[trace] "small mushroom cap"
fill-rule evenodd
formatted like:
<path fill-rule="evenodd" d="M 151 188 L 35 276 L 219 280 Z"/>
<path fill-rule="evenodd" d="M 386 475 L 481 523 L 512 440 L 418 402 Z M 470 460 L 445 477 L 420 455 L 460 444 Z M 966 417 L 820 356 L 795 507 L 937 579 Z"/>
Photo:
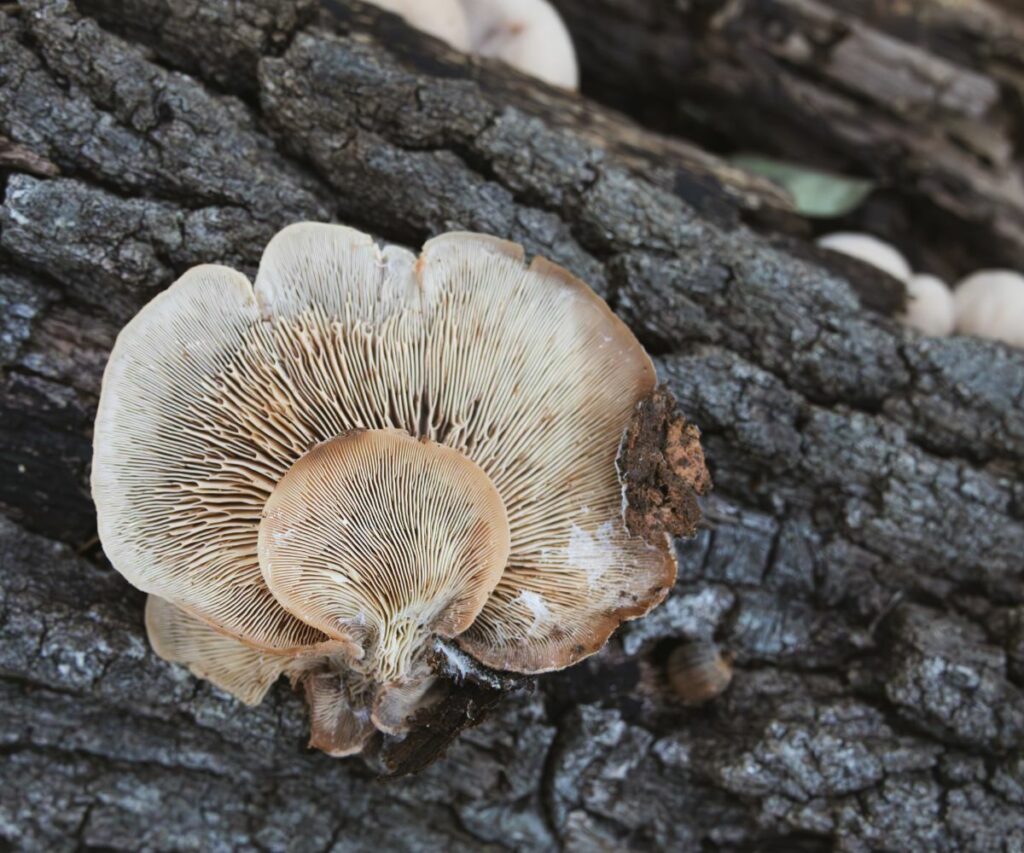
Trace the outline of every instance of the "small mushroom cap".
<path fill-rule="evenodd" d="M 579 74 L 575 52 L 570 35 L 557 11 L 545 0 L 460 0 L 468 24 L 470 50 L 482 56 L 499 58 L 518 69 L 554 85 L 575 90 L 579 84 Z"/>
<path fill-rule="evenodd" d="M 511 541 L 508 566 L 473 625 L 456 641 L 490 668 L 532 672 L 559 669 L 599 649 L 620 621 L 640 616 L 661 600 L 675 580 L 675 558 L 668 542 L 649 544 L 627 532 L 615 456 L 635 408 L 656 386 L 653 364 L 631 332 L 585 284 L 541 257 L 525 266 L 522 247 L 483 235 L 449 233 L 428 242 L 420 258 L 393 246 L 380 250 L 367 235 L 342 226 L 302 223 L 284 229 L 267 245 L 253 290 L 242 275 L 222 267 L 197 267 L 149 304 L 121 333 L 104 378 L 94 438 L 93 489 L 102 544 L 113 565 L 135 585 L 179 605 L 233 635 L 264 648 L 294 651 L 326 641 L 327 635 L 284 610 L 268 589 L 259 565 L 257 533 L 264 505 L 277 483 L 309 448 L 355 429 L 396 429 L 458 450 L 484 469 L 506 506 Z"/>
<path fill-rule="evenodd" d="M 389 0 L 367 0 L 372 4 L 401 16 L 410 25 L 445 42 L 457 50 L 466 51 L 470 50 L 470 40 L 466 18 L 459 0 Z"/>
<path fill-rule="evenodd" d="M 319 749 L 334 757 L 344 757 L 359 754 L 376 731 L 370 716 L 371 688 L 356 676 L 333 672 L 322 672 L 308 674 L 302 681 L 310 717 L 310 733 L 309 747 Z"/>
<path fill-rule="evenodd" d="M 473 622 L 504 570 L 509 552 L 509 526 L 502 499 L 487 474 L 460 451 L 394 430 L 356 430 L 315 447 L 297 461 L 276 486 L 266 504 L 259 530 L 259 560 L 267 585 L 286 609 L 331 637 L 360 646 L 363 652 L 356 667 L 378 682 L 404 681 L 427 649 L 426 642 L 434 634 L 450 638 L 461 633 Z"/>
<path fill-rule="evenodd" d="M 1024 347 L 1024 275 L 1008 270 L 982 270 L 969 275 L 958 284 L 954 292 L 954 300 L 957 332 L 1005 342 L 1013 346 Z"/>
<path fill-rule="evenodd" d="M 924 334 L 936 337 L 947 336 L 953 332 L 955 315 L 953 295 L 948 286 L 939 278 L 926 274 L 915 274 L 908 280 L 907 289 L 909 298 L 906 310 L 900 319 L 904 325 L 916 329 Z"/>
<path fill-rule="evenodd" d="M 818 238 L 817 244 L 821 247 L 853 257 L 872 265 L 901 281 L 906 282 L 910 279 L 912 272 L 910 265 L 899 251 L 889 244 L 869 234 L 854 232 L 837 232 Z"/>
<path fill-rule="evenodd" d="M 294 662 L 291 656 L 257 650 L 215 629 L 200 619 L 156 596 L 151 595 L 146 599 L 145 622 L 150 644 L 159 656 L 167 661 L 186 665 L 195 676 L 209 681 L 249 706 L 259 704 L 272 685 Z"/>

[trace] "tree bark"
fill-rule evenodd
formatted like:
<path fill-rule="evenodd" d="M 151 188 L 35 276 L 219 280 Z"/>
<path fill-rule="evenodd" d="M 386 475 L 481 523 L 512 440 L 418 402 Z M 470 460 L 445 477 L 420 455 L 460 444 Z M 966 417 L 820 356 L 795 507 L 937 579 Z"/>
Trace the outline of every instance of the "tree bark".
<path fill-rule="evenodd" d="M 866 306 L 857 294 L 881 279 L 870 271 L 829 268 L 794 236 L 808 232 L 776 190 L 689 143 L 640 128 L 615 113 L 532 82 L 504 67 L 459 56 L 374 10 L 306 0 L 181 4 L 156 0 L 30 0 L 0 7 L 0 306 L 2 506 L 0 521 L 0 838 L 19 849 L 386 850 L 1019 849 L 1024 843 L 1024 352 L 975 339 L 922 339 Z M 282 685 L 252 710 L 152 655 L 144 636 L 141 598 L 102 559 L 87 484 L 91 427 L 104 362 L 118 328 L 149 298 L 194 263 L 222 261 L 252 274 L 263 246 L 278 228 L 299 219 L 340 220 L 412 248 L 443 229 L 481 230 L 520 242 L 590 282 L 645 342 L 687 416 L 700 427 L 716 491 L 705 502 L 706 528 L 679 547 L 680 579 L 670 599 L 646 619 L 625 626 L 601 654 L 506 697 L 487 722 L 462 734 L 444 759 L 415 776 L 380 783 L 366 766 L 306 751 L 302 703 Z M 907 143 L 884 162 L 900 192 L 987 236 L 1003 258 L 1017 259 L 1022 200 L 992 174 L 964 190 L 956 208 L 913 167 L 921 151 Z M 684 708 L 667 687 L 664 659 L 681 640 L 713 638 L 734 657 L 735 676 L 727 692 L 703 708 Z M 945 135 L 948 108 L 968 116 L 1009 104 L 1019 66 L 1012 51 L 972 77 L 971 95 L 919 118 L 925 136 Z M 570 14 L 595 94 L 613 103 L 621 92 L 597 68 L 596 34 L 618 14 L 647 29 L 628 38 L 658 54 L 662 26 L 604 0 L 592 15 Z M 729 110 L 760 110 L 756 87 L 742 87 Z M 684 38 L 691 20 L 681 13 L 661 35 Z M 863 124 L 883 138 L 892 128 L 866 109 Z M 771 6 L 819 16 L 823 6 L 778 2 Z M 844 139 L 836 116 L 825 114 L 820 133 Z M 953 22 L 970 65 L 972 30 Z M 952 160 L 934 174 L 975 178 Z M 931 62 L 951 61 L 922 39 Z"/>
<path fill-rule="evenodd" d="M 1024 13 L 1017 2 L 918 0 L 896 3 L 867 0 L 707 0 L 675 4 L 660 0 L 556 0 L 576 38 L 587 88 L 597 97 L 664 131 L 682 133 L 720 152 L 758 151 L 872 178 L 880 185 L 871 202 L 841 224 L 881 231 L 908 250 L 916 265 L 952 280 L 979 267 L 1024 266 L 1024 168 L 1019 151 L 1024 134 Z"/>

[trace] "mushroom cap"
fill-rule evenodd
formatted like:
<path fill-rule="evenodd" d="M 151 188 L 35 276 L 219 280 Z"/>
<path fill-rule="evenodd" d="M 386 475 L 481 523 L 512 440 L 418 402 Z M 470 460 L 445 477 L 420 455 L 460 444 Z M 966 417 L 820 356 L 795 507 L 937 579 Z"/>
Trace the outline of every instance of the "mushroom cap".
<path fill-rule="evenodd" d="M 575 52 L 570 35 L 560 16 L 547 0 L 460 0 L 468 26 L 470 51 L 483 56 L 498 58 L 520 70 L 554 85 L 574 90 L 579 86 L 579 74 Z"/>
<path fill-rule="evenodd" d="M 427 2 L 420 0 L 367 0 L 372 4 L 400 16 L 410 25 L 445 42 L 457 50 L 466 51 L 470 50 L 470 43 L 467 20 L 459 0 L 431 0 Z"/>
<path fill-rule="evenodd" d="M 950 335 L 954 327 L 955 315 L 953 295 L 948 286 L 939 278 L 926 274 L 915 274 L 908 280 L 907 289 L 909 297 L 905 313 L 899 318 L 904 325 L 916 329 L 924 334 L 937 337 Z"/>
<path fill-rule="evenodd" d="M 215 629 L 200 619 L 156 596 L 148 595 L 145 609 L 145 623 L 150 644 L 159 656 L 168 662 L 186 665 L 195 676 L 207 680 L 249 705 L 259 704 L 272 685 L 295 661 L 291 656 L 271 653 L 255 649 Z"/>
<path fill-rule="evenodd" d="M 259 532 L 258 554 L 262 572 L 271 591 L 286 609 L 333 638 L 360 646 L 359 660 L 352 665 L 378 682 L 405 681 L 427 647 L 426 641 L 432 634 L 453 638 L 471 625 L 501 576 L 509 554 L 509 528 L 504 504 L 490 479 L 479 466 L 458 450 L 394 430 L 354 430 L 317 446 L 300 458 L 277 484 L 265 506 Z"/>
<path fill-rule="evenodd" d="M 456 641 L 489 667 L 529 672 L 558 669 L 598 649 L 620 622 L 643 614 L 662 599 L 675 579 L 675 559 L 667 541 L 650 545 L 625 530 L 615 456 L 636 404 L 655 389 L 654 366 L 631 332 L 585 284 L 540 257 L 525 267 L 521 247 L 488 236 L 452 233 L 428 241 L 420 258 L 392 246 L 381 251 L 367 235 L 339 226 L 306 223 L 287 227 L 272 239 L 261 260 L 254 291 L 242 275 L 222 267 L 196 267 L 154 300 L 121 332 L 106 370 L 97 418 L 92 482 L 101 539 L 112 564 L 136 586 L 167 599 L 250 644 L 287 651 L 327 641 L 327 635 L 284 610 L 265 584 L 257 556 L 257 532 L 263 508 L 275 485 L 309 448 L 354 429 L 397 429 L 457 449 L 484 469 L 506 506 L 511 542 L 507 568 L 474 623 Z"/>
<path fill-rule="evenodd" d="M 1008 270 L 981 270 L 970 275 L 959 282 L 954 291 L 954 300 L 957 332 L 1002 341 L 1014 346 L 1024 347 L 1024 275 Z"/>
<path fill-rule="evenodd" d="M 668 681 L 685 705 L 699 705 L 709 701 L 723 692 L 730 685 L 733 675 L 731 656 L 723 655 L 715 643 L 702 640 L 678 645 L 670 655 L 666 664 Z"/>
<path fill-rule="evenodd" d="M 310 717 L 310 733 L 309 747 L 319 749 L 334 757 L 344 757 L 359 754 L 376 730 L 371 719 L 372 688 L 356 675 L 336 672 L 316 672 L 305 677 L 302 682 Z"/>
<path fill-rule="evenodd" d="M 820 237 L 816 242 L 820 247 L 850 256 L 872 265 L 901 281 L 906 282 L 910 279 L 912 272 L 910 265 L 901 253 L 891 245 L 870 234 L 855 232 L 837 232 Z"/>

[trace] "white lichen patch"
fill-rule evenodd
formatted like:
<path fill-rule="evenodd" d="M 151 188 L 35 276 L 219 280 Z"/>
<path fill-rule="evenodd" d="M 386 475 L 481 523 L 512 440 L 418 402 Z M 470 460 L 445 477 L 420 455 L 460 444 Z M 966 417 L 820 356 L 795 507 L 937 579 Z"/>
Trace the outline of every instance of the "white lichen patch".
<path fill-rule="evenodd" d="M 551 618 L 551 612 L 545 599 L 539 593 L 529 590 L 522 590 L 517 599 L 531 614 L 532 621 L 526 636 L 531 636 L 548 624 Z"/>

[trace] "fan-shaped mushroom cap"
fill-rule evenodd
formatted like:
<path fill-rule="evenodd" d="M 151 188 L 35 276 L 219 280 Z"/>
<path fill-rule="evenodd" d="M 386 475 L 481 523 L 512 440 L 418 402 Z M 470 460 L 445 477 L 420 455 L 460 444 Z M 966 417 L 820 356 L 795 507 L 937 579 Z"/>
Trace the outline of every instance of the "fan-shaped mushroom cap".
<path fill-rule="evenodd" d="M 456 641 L 488 666 L 527 672 L 557 669 L 597 650 L 623 619 L 637 617 L 661 600 L 674 579 L 674 560 L 667 542 L 651 546 L 625 529 L 615 457 L 636 404 L 655 388 L 654 366 L 630 331 L 586 285 L 540 257 L 525 268 L 521 247 L 481 235 L 448 234 L 428 242 L 419 260 L 401 249 L 379 250 L 368 236 L 340 226 L 301 223 L 279 233 L 263 253 L 254 293 L 241 275 L 217 266 L 194 269 L 146 307 L 120 335 L 105 376 L 96 427 L 93 485 L 102 542 L 114 566 L 136 584 L 253 643 L 284 650 L 325 641 L 322 631 L 293 617 L 276 602 L 258 569 L 257 530 L 263 506 L 277 482 L 310 447 L 353 429 L 398 429 L 455 448 L 485 470 L 505 504 L 512 539 L 508 566 L 473 625 Z"/>
<path fill-rule="evenodd" d="M 186 665 L 194 675 L 207 680 L 249 705 L 256 705 L 261 701 L 273 683 L 295 663 L 293 656 L 271 653 L 255 649 L 215 629 L 196 617 L 154 595 L 149 595 L 145 610 L 145 622 L 150 644 L 159 656 L 167 661 Z"/>
<path fill-rule="evenodd" d="M 372 4 L 401 16 L 410 25 L 443 41 L 458 50 L 468 51 L 470 47 L 468 28 L 464 12 L 458 0 L 367 0 Z"/>
<path fill-rule="evenodd" d="M 552 84 L 570 89 L 578 88 L 578 68 L 574 49 L 569 33 L 557 11 L 545 0 L 460 0 L 468 25 L 470 50 L 483 56 L 499 58 L 518 69 Z"/>
<path fill-rule="evenodd" d="M 969 275 L 958 284 L 954 292 L 956 327 L 958 332 L 1001 341 L 1019 347 L 1024 347 L 1024 275 L 1008 270 L 982 270 Z"/>
<path fill-rule="evenodd" d="M 371 719 L 370 704 L 372 700 L 372 687 L 357 676 L 334 672 L 322 672 L 309 675 L 302 680 L 310 716 L 310 734 L 309 747 L 319 749 L 336 758 L 358 754 L 376 730 Z"/>
<path fill-rule="evenodd" d="M 817 244 L 824 248 L 856 258 L 881 270 L 900 281 L 907 282 L 912 274 L 911 267 L 902 254 L 892 246 L 872 235 L 856 232 L 836 232 L 817 239 Z"/>
<path fill-rule="evenodd" d="M 276 486 L 265 506 L 259 532 L 259 560 L 267 585 L 286 609 L 333 638 L 358 645 L 363 652 L 354 666 L 378 683 L 405 682 L 428 648 L 428 637 L 456 637 L 473 622 L 504 570 L 509 550 L 509 530 L 505 509 L 497 490 L 482 469 L 459 451 L 394 430 L 358 430 L 321 444 L 298 460 Z"/>
<path fill-rule="evenodd" d="M 904 325 L 914 328 L 927 335 L 936 336 L 947 336 L 953 332 L 955 317 L 953 296 L 948 286 L 937 277 L 926 274 L 914 274 L 907 283 L 908 303 L 905 312 L 900 318 Z"/>

